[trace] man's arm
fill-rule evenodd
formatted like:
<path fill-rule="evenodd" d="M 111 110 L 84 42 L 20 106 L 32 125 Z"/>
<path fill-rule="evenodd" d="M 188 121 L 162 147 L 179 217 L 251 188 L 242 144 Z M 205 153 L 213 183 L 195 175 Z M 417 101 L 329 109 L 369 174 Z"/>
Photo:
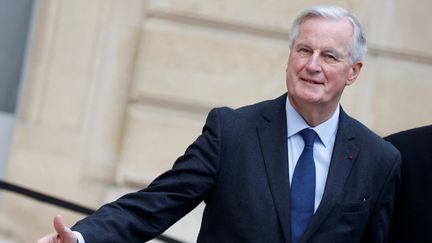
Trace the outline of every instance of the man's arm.
<path fill-rule="evenodd" d="M 105 242 L 115 239 L 119 242 L 135 242 L 149 240 L 157 236 L 199 204 L 203 200 L 207 197 L 215 183 L 219 162 L 221 133 L 220 110 L 216 109 L 210 112 L 201 135 L 189 146 L 184 155 L 177 159 L 172 169 L 159 176 L 145 189 L 132 193 L 127 194 L 115 201 L 104 205 L 93 214 L 78 222 L 70 229 L 66 228 L 67 239 L 74 239 L 76 243 L 76 235 L 71 236 L 72 230 L 80 232 L 87 242 Z M 41 241 L 40 243 L 50 242 L 55 243 L 56 234 L 47 235 L 47 241 Z"/>

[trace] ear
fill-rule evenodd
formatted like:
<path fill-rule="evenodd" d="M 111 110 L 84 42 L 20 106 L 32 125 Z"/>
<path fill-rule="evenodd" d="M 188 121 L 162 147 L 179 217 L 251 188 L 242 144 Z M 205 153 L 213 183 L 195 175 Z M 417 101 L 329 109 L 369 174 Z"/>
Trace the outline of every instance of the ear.
<path fill-rule="evenodd" d="M 351 65 L 349 73 L 348 78 L 346 81 L 346 85 L 350 85 L 353 84 L 359 75 L 360 72 L 363 65 L 363 63 L 361 62 L 357 62 Z"/>

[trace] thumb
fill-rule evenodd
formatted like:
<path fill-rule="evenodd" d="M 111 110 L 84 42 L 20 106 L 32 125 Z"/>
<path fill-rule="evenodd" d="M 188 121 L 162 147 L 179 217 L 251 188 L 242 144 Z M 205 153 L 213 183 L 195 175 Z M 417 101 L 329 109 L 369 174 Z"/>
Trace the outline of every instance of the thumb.
<path fill-rule="evenodd" d="M 53 221 L 54 227 L 58 235 L 62 238 L 69 238 L 72 233 L 72 232 L 69 228 L 64 225 L 63 220 L 61 216 L 62 215 L 56 215 Z"/>

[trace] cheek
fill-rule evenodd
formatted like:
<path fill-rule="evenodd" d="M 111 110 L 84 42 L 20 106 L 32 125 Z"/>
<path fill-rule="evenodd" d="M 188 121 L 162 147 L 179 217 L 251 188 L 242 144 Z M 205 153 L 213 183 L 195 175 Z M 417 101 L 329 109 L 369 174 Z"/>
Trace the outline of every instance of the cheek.
<path fill-rule="evenodd" d="M 290 56 L 290 58 L 288 60 L 288 66 L 291 72 L 295 73 L 299 71 L 305 64 L 306 60 L 303 58 L 293 55 L 294 56 Z"/>
<path fill-rule="evenodd" d="M 345 85 L 347 80 L 348 80 L 349 71 L 345 69 L 335 68 L 327 68 L 329 69 L 325 69 L 324 74 L 330 85 L 335 86 L 343 86 Z"/>
<path fill-rule="evenodd" d="M 333 93 L 338 93 L 342 90 L 343 90 L 346 85 L 346 82 L 347 78 L 344 73 L 338 72 L 330 72 L 326 73 L 327 84 L 326 87 L 327 91 Z"/>
<path fill-rule="evenodd" d="M 296 73 L 301 70 L 301 69 L 304 65 L 301 60 L 297 58 L 293 58 L 289 63 L 288 66 L 290 70 L 294 73 Z"/>
<path fill-rule="evenodd" d="M 290 62 L 287 69 L 287 79 L 292 80 L 290 79 L 295 79 L 298 75 L 301 69 L 301 67 L 298 62 Z"/>
<path fill-rule="evenodd" d="M 296 82 L 297 76 L 292 68 L 288 70 L 286 74 L 286 85 L 288 89 L 294 89 L 294 88 L 298 82 Z"/>

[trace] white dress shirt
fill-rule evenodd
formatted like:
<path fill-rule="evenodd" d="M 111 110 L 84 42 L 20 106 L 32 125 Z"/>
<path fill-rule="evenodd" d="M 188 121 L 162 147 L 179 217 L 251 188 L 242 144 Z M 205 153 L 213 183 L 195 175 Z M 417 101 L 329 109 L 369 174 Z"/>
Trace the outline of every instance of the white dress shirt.
<path fill-rule="evenodd" d="M 73 233 L 77 236 L 78 240 L 78 243 L 85 243 L 85 241 L 81 233 L 77 231 L 73 231 Z"/>
<path fill-rule="evenodd" d="M 336 136 L 338 125 L 340 109 L 339 105 L 333 115 L 326 121 L 314 127 L 310 127 L 300 115 L 292 106 L 288 97 L 287 99 L 286 106 L 288 150 L 289 176 L 290 186 L 291 184 L 292 178 L 296 164 L 304 148 L 304 142 L 302 136 L 298 133 L 305 128 L 312 128 L 318 135 L 319 139 L 316 139 L 314 143 L 314 149 L 313 153 L 316 170 L 316 183 L 315 198 L 314 211 L 316 211 L 321 201 L 324 191 L 330 163 Z"/>

